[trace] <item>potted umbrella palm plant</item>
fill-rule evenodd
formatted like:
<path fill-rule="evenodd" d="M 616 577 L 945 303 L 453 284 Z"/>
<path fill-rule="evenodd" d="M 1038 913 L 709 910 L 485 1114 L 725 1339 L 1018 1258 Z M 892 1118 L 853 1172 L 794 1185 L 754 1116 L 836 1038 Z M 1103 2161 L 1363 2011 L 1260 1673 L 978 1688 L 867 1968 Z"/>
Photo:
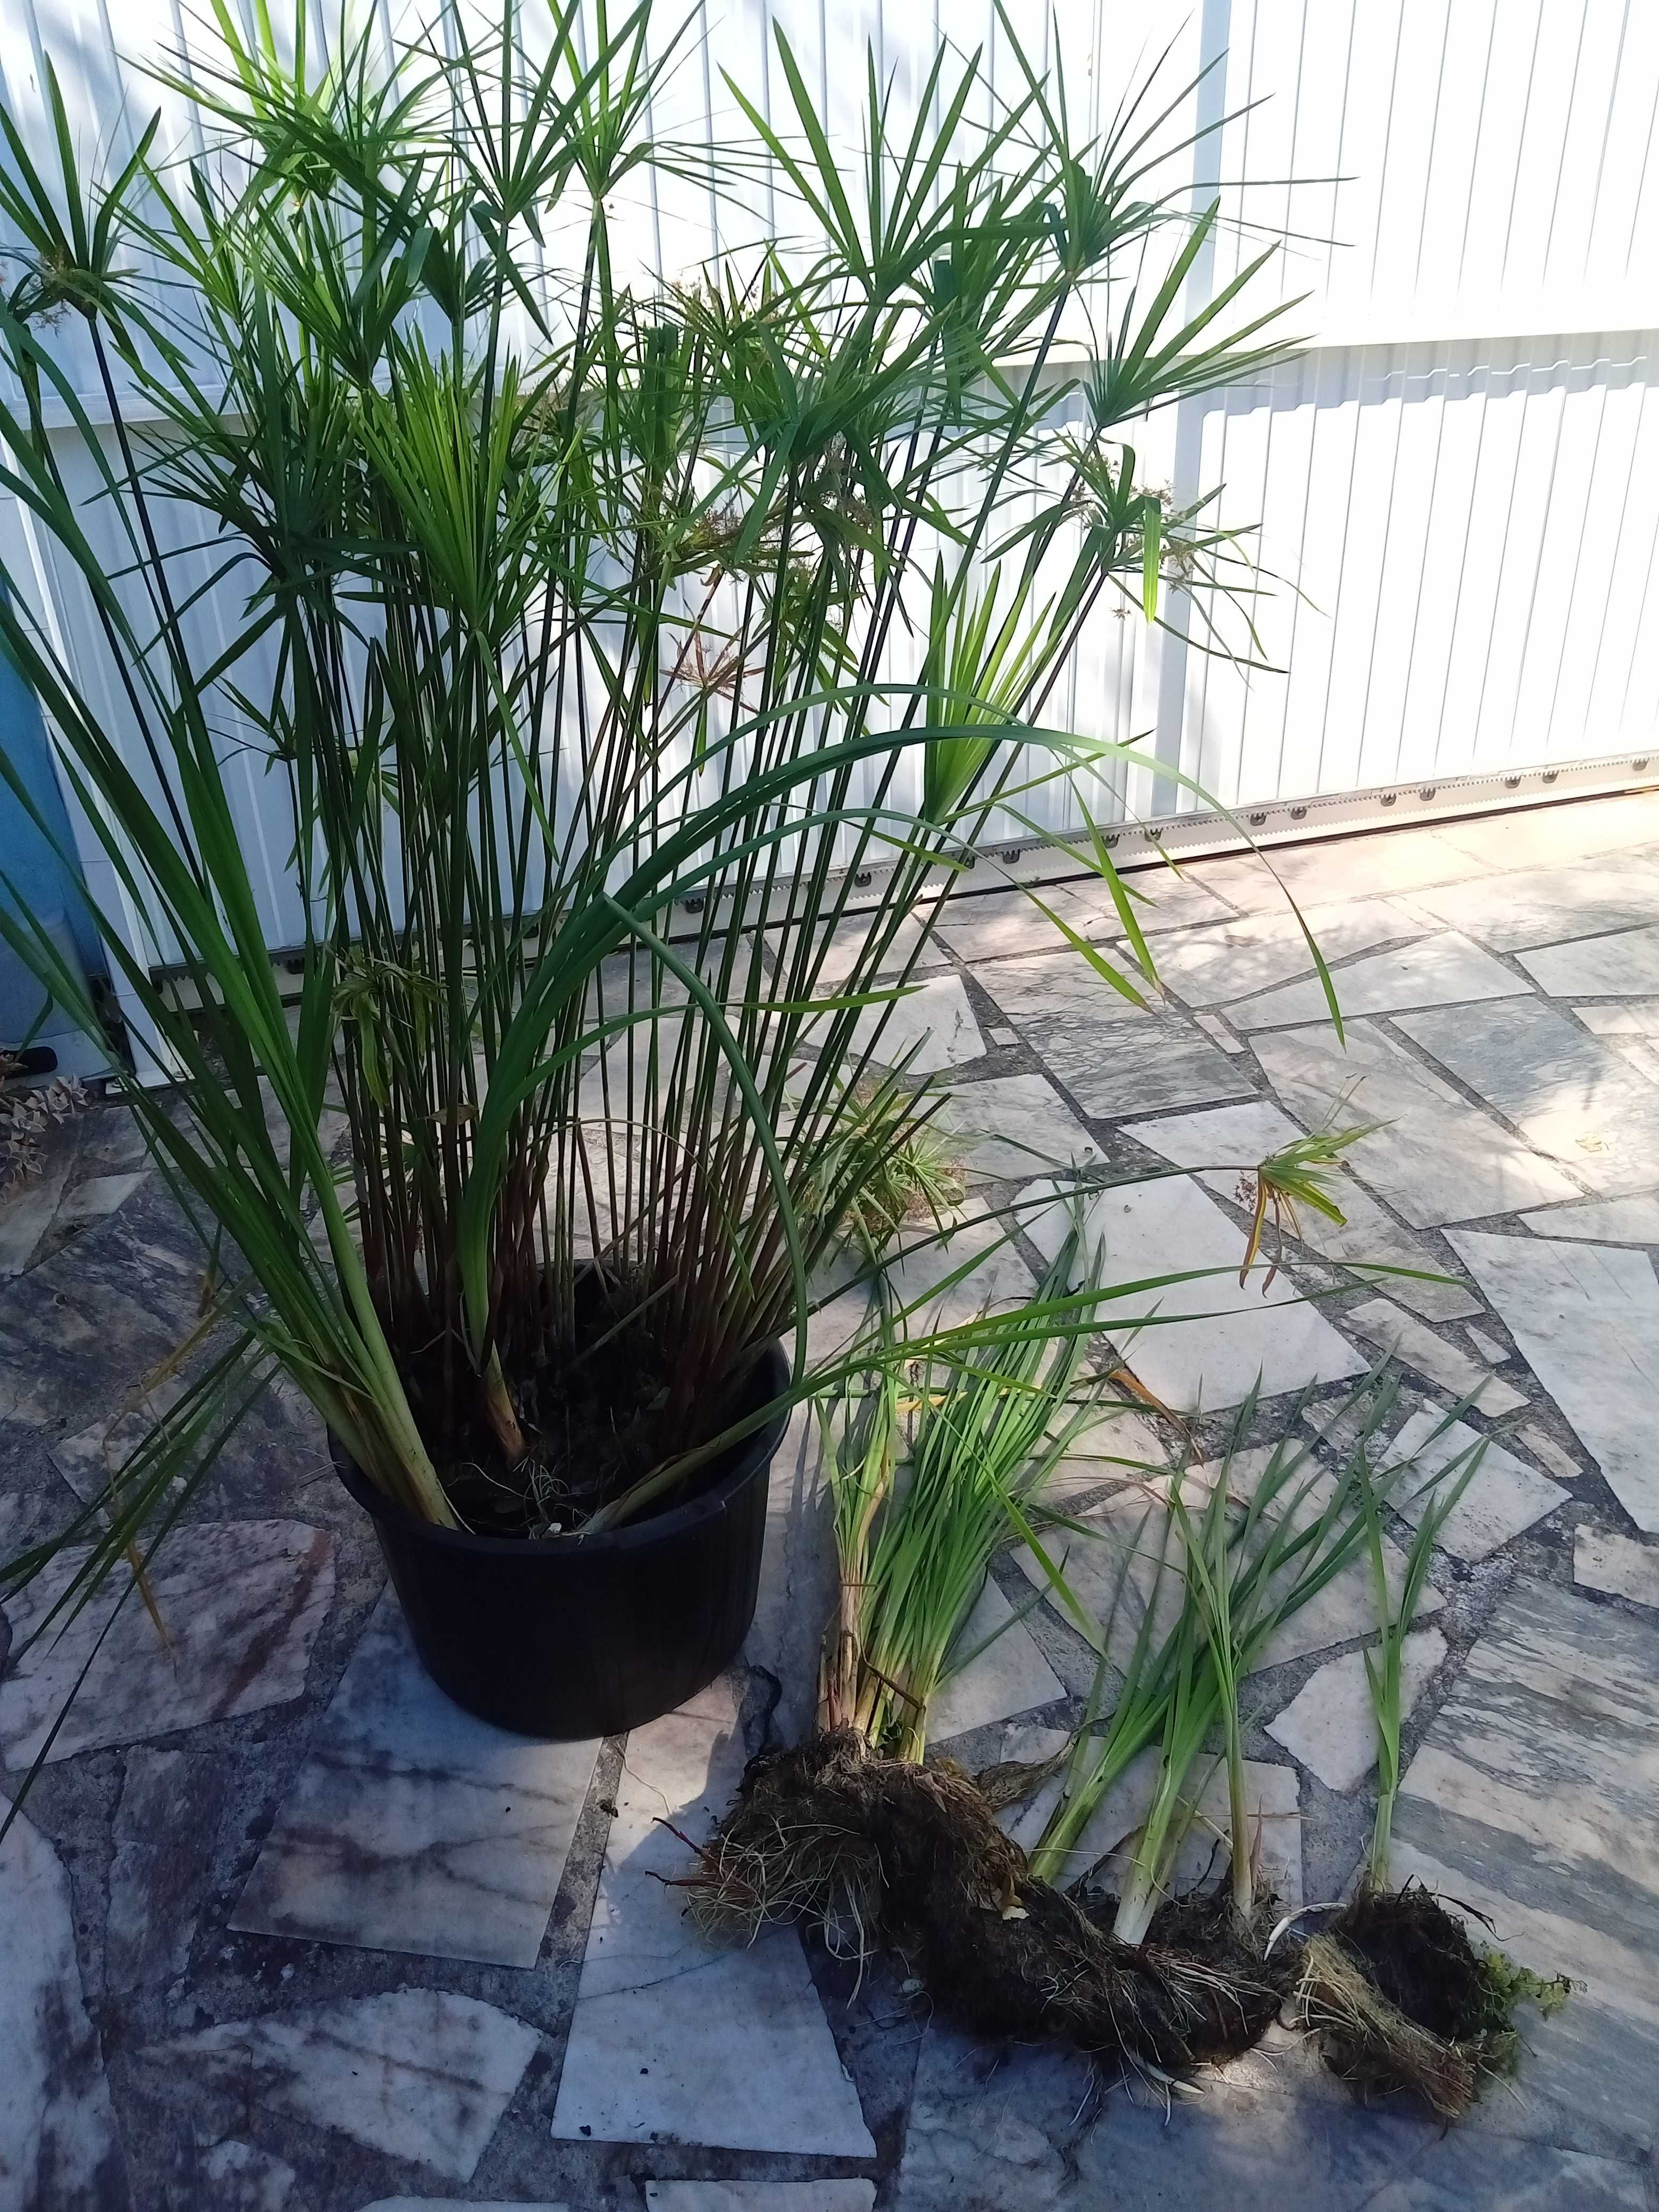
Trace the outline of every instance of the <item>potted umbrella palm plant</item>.
<path fill-rule="evenodd" d="M 787 42 L 777 40 L 784 124 L 734 96 L 742 143 L 690 148 L 652 135 L 676 40 L 555 0 L 531 28 L 511 0 L 482 42 L 457 10 L 430 39 L 388 52 L 373 26 L 321 52 L 215 3 L 217 50 L 155 72 L 191 121 L 188 158 L 147 128 L 101 183 L 88 181 L 50 69 L 37 131 L 1 108 L 3 482 L 58 585 L 56 619 L 6 545 L 0 644 L 38 693 L 112 896 L 102 921 L 129 1023 L 131 1099 L 161 1170 L 212 1251 L 211 1297 L 189 1388 L 74 1532 L 94 1539 L 72 1604 L 128 1554 L 146 1560 L 264 1380 L 285 1371 L 327 1423 L 341 1479 L 372 1516 L 425 1665 L 459 1703 L 514 1729 L 576 1736 L 629 1725 L 688 1695 L 734 1653 L 753 1608 L 769 1454 L 808 1389 L 807 1313 L 867 1175 L 926 1118 L 893 1030 L 939 898 L 1036 785 L 1109 769 L 1124 749 L 1054 730 L 1048 707 L 1081 629 L 1104 604 L 1155 605 L 1161 574 L 1225 595 L 1238 549 L 1203 504 L 1182 510 L 1139 481 L 1131 438 L 1148 410 L 1278 359 L 1274 332 L 1231 305 L 1259 263 L 1195 313 L 1179 304 L 1215 215 L 1158 187 L 1162 102 L 1134 102 L 1087 145 L 1069 137 L 1063 84 L 1031 69 L 999 100 L 978 58 L 940 58 L 905 115 L 872 67 L 860 166 L 842 170 Z M 741 197 L 764 167 L 770 234 L 672 283 L 640 266 L 626 211 L 647 186 Z M 286 807 L 294 933 L 276 945 L 240 823 L 251 760 Z M 0 908 L 0 930 L 90 1030 L 96 1013 L 44 933 Z M 1149 973 L 1132 904 L 1099 838 L 1091 848 Z M 1084 368 L 1060 355 L 1111 286 Z M 1136 977 L 1073 938 L 1108 990 Z"/>

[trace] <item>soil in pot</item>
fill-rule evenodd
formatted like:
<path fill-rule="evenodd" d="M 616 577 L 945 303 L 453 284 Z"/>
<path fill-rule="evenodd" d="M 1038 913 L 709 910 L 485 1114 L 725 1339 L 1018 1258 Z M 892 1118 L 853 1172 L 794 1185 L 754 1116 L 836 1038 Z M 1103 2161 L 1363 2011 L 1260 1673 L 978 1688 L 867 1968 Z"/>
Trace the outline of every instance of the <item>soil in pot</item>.
<path fill-rule="evenodd" d="M 594 1511 L 668 1458 L 720 1433 L 744 1388 L 741 1376 L 711 1398 L 689 1430 L 665 1349 L 653 1328 L 650 1307 L 636 1282 L 587 1267 L 578 1276 L 571 1333 L 547 1358 L 512 1377 L 514 1400 L 529 1449 L 521 1459 L 509 1462 L 482 1416 L 475 1413 L 441 1452 L 439 1465 L 444 1488 L 465 1527 L 477 1535 L 546 1540 L 579 1533 Z M 410 1379 L 410 1397 L 424 1431 L 437 1431 L 436 1408 L 417 1375 Z M 684 1504 L 718 1478 L 712 1467 L 692 1472 L 664 1505 Z"/>

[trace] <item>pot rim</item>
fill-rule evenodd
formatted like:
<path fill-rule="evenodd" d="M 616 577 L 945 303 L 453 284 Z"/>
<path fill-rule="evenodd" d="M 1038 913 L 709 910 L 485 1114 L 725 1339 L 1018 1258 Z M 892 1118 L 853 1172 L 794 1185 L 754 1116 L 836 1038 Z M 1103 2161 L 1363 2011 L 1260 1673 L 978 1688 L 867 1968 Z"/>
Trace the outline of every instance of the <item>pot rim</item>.
<path fill-rule="evenodd" d="M 782 1442 L 793 1407 L 785 1407 L 753 1435 L 732 1449 L 738 1455 L 733 1465 L 708 1490 L 665 1512 L 592 1534 L 576 1534 L 568 1540 L 535 1540 L 479 1534 L 420 1520 L 380 1491 L 367 1478 L 331 1430 L 327 1432 L 334 1470 L 350 1496 L 378 1522 L 425 1540 L 442 1549 L 523 1562 L 588 1554 L 623 1553 L 682 1534 L 701 1522 L 724 1512 L 733 1493 L 770 1462 Z M 775 1383 L 767 1398 L 778 1396 L 789 1382 L 790 1364 L 781 1341 L 774 1339 L 761 1348 L 756 1370 Z"/>

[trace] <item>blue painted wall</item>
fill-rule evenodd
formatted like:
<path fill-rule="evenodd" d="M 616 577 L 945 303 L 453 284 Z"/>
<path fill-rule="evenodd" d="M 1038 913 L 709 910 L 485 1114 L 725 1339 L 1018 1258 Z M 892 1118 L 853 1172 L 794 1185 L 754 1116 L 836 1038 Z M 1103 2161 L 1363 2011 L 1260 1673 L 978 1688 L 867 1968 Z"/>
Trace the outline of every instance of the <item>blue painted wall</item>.
<path fill-rule="evenodd" d="M 7 783 L 0 781 L 0 872 L 14 884 L 23 908 L 38 914 L 62 913 L 69 924 L 88 974 L 104 974 L 106 964 L 77 873 L 69 874 Z M 39 706 L 33 693 L 3 655 L 0 653 L 0 747 L 22 779 L 32 798 L 66 850 L 74 849 L 68 817 L 52 762 Z"/>

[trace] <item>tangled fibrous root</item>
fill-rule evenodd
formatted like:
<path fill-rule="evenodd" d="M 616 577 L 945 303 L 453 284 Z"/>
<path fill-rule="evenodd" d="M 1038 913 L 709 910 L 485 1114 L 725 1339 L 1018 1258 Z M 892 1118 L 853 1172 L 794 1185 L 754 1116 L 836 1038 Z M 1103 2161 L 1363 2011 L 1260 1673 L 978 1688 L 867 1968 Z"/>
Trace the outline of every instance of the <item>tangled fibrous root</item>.
<path fill-rule="evenodd" d="M 1364 2098 L 1413 2089 L 1445 2120 L 1459 2118 L 1474 2100 L 1485 2077 L 1514 2072 L 1519 2047 L 1513 2016 L 1518 2002 L 1530 1999 L 1547 2014 L 1565 2002 L 1571 1986 L 1565 1978 L 1545 1982 L 1490 1948 L 1476 1948 L 1465 1925 L 1419 1883 L 1391 1893 L 1363 1885 L 1337 1918 L 1304 1948 L 1295 1997 L 1297 2016 L 1316 2038 L 1329 2069 Z"/>
<path fill-rule="evenodd" d="M 1254 1931 L 1242 1929 L 1226 1899 L 1164 1908 L 1143 1948 L 1119 1942 L 1091 1906 L 1029 1876 L 1024 1853 L 998 1826 L 992 1807 L 969 1775 L 946 1762 L 927 1769 L 874 1755 L 854 1731 L 820 1735 L 797 1749 L 752 1761 L 733 1810 L 707 1848 L 690 1886 L 692 1913 L 709 1931 L 750 1936 L 769 1921 L 805 1918 L 823 1924 L 836 1947 L 860 1956 L 879 1943 L 902 1955 L 941 2012 L 970 2032 L 1026 2039 L 1059 2039 L 1152 2074 L 1175 2074 L 1251 2048 L 1276 2016 L 1295 1968 L 1264 1966 Z"/>

